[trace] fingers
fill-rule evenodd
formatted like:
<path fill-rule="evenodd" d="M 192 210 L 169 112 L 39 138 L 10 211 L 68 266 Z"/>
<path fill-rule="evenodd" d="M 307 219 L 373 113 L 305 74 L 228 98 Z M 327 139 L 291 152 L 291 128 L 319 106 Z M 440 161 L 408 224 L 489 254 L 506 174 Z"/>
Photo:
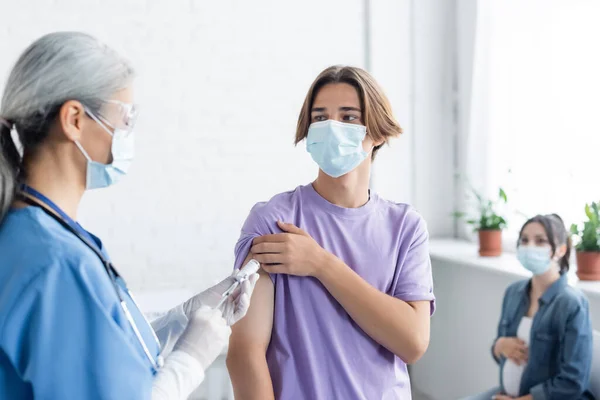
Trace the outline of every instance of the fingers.
<path fill-rule="evenodd" d="M 521 366 L 523 363 L 521 359 L 517 356 L 515 354 L 511 354 L 508 358 L 513 362 L 518 365 Z"/>
<path fill-rule="evenodd" d="M 228 309 L 229 313 L 226 316 L 227 324 L 231 326 L 233 325 L 243 318 L 244 318 L 248 311 L 251 303 L 250 296 L 246 293 L 242 293 L 236 301 L 231 300 L 227 302 L 232 305 L 231 309 Z"/>
<path fill-rule="evenodd" d="M 508 338 L 504 338 L 503 348 L 501 352 L 502 355 L 516 364 L 520 366 L 528 362 L 528 348 L 524 341 L 516 337 L 510 337 Z"/>
<path fill-rule="evenodd" d="M 236 323 L 246 315 L 250 306 L 252 293 L 260 276 L 256 273 L 251 275 L 248 279 L 241 284 L 240 291 L 236 297 L 230 297 L 226 303 L 228 308 L 225 308 L 223 314 L 229 325 L 232 325 Z"/>
<path fill-rule="evenodd" d="M 233 313 L 233 320 L 232 322 L 234 323 L 238 321 L 245 316 L 249 308 L 251 300 L 250 301 L 250 296 L 245 293 L 243 294 L 242 294 L 238 300 Z"/>
<path fill-rule="evenodd" d="M 305 236 L 311 236 L 300 228 L 299 228 L 293 224 L 283 223 L 285 222 L 278 221 L 277 223 L 278 227 L 285 233 L 272 234 L 260 236 L 253 239 L 253 245 L 268 242 L 275 243 L 280 242 L 284 242 L 289 239 L 289 234 L 293 234 Z"/>
<path fill-rule="evenodd" d="M 523 344 L 524 345 L 518 344 L 513 344 L 515 345 L 511 346 L 514 351 L 523 352 L 521 353 L 526 353 L 528 348 L 527 347 L 527 346 Z"/>
<path fill-rule="evenodd" d="M 286 233 L 280 233 L 278 234 L 273 234 L 260 236 L 253 239 L 253 245 L 254 245 L 266 242 L 285 242 L 287 239 L 288 234 Z"/>
<path fill-rule="evenodd" d="M 301 235 L 305 236 L 309 235 L 303 230 L 299 228 L 293 224 L 285 223 L 281 221 L 277 221 L 277 224 L 280 229 L 285 232 Z"/>
<path fill-rule="evenodd" d="M 522 349 L 514 349 L 509 356 L 509 360 L 510 359 L 518 365 L 522 365 L 526 363 L 528 360 L 528 355 L 527 350 L 523 351 Z"/>
<path fill-rule="evenodd" d="M 268 253 L 264 254 L 253 254 L 253 258 L 259 262 L 263 268 L 264 270 L 265 266 L 262 264 L 278 264 L 285 263 L 287 260 L 287 256 L 283 254 L 279 253 Z"/>
<path fill-rule="evenodd" d="M 236 302 L 238 301 L 239 297 L 245 294 L 249 297 L 251 297 L 256 283 L 258 279 L 256 276 L 258 276 L 258 274 L 253 274 L 245 281 L 241 283 L 239 294 L 234 300 Z"/>
<path fill-rule="evenodd" d="M 512 356 L 514 359 L 518 364 L 518 365 L 522 365 L 527 362 L 528 356 L 528 348 L 524 341 L 520 340 L 522 339 L 515 338 L 514 345 L 514 350 L 513 348 Z"/>
<path fill-rule="evenodd" d="M 523 361 L 519 358 L 514 358 L 516 357 L 512 356 L 508 358 L 516 364 L 516 365 L 520 366 L 524 365 L 524 361 Z"/>
<path fill-rule="evenodd" d="M 253 291 L 256 284 L 256 283 L 260 277 L 258 273 L 257 273 L 250 275 L 247 280 L 242 283 L 241 288 L 241 292 L 246 294 L 251 297 Z"/>
<path fill-rule="evenodd" d="M 229 320 L 234 313 L 235 308 L 234 304 L 234 300 L 230 298 L 226 300 L 222 307 L 223 311 L 222 312 L 222 316 L 225 321 L 229 322 Z"/>
<path fill-rule="evenodd" d="M 520 351 L 527 351 L 527 346 L 525 342 L 517 338 L 515 338 L 514 345 L 515 349 L 519 350 Z"/>
<path fill-rule="evenodd" d="M 250 251 L 253 255 L 255 254 L 270 253 L 281 253 L 285 250 L 286 246 L 286 242 L 265 242 L 253 245 Z"/>
<path fill-rule="evenodd" d="M 252 290 L 253 290 L 256 284 L 260 278 L 260 275 L 257 273 L 255 273 L 251 275 L 248 280 L 251 284 L 252 286 Z"/>

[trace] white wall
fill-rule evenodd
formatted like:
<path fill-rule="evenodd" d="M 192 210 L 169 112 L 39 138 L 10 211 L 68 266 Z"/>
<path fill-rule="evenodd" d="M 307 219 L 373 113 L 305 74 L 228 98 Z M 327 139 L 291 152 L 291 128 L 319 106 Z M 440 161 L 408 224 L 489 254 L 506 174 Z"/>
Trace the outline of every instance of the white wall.
<path fill-rule="evenodd" d="M 91 33 L 129 57 L 140 74 L 135 86 L 142 112 L 137 127 L 137 157 L 130 175 L 116 187 L 86 195 L 80 217 L 86 227 L 103 238 L 115 262 L 135 290 L 186 287 L 201 288 L 218 279 L 232 267 L 233 248 L 242 223 L 253 204 L 313 179 L 317 170 L 301 144 L 297 149 L 292 144 L 298 112 L 310 83 L 322 69 L 334 63 L 366 67 L 366 61 L 390 97 L 395 113 L 407 133 L 381 153 L 375 167 L 373 187 L 383 195 L 397 201 L 413 201 L 432 221 L 440 215 L 423 195 L 413 195 L 415 186 L 420 189 L 422 182 L 437 176 L 428 166 L 430 147 L 439 143 L 428 138 L 442 127 L 421 122 L 414 130 L 411 97 L 415 89 L 411 60 L 411 1 L 315 0 L 284 2 L 273 0 L 172 1 L 146 0 L 36 0 L 26 3 L 0 1 L 0 79 L 4 80 L 20 52 L 40 35 L 57 30 L 80 30 Z M 416 88 L 427 95 L 427 104 L 420 103 L 424 110 L 436 110 L 443 105 L 435 100 L 440 78 L 433 78 L 434 86 Z M 427 67 L 427 73 L 440 71 L 438 58 Z M 365 5 L 371 5 L 369 24 L 365 24 Z M 433 221 L 433 232 L 446 232 L 445 221 L 438 230 Z M 414 153 L 419 140 L 423 140 L 421 153 Z M 432 58 L 436 49 L 427 50 Z M 445 183 L 434 194 L 446 189 Z"/>

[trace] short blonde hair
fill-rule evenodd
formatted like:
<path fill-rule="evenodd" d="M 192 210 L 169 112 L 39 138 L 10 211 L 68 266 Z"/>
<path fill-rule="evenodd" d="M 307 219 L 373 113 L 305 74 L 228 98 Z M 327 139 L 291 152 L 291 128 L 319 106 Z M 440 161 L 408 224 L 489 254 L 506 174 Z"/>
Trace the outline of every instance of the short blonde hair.
<path fill-rule="evenodd" d="M 356 67 L 344 66 L 332 66 L 321 72 L 311 86 L 307 94 L 298 119 L 295 144 L 297 144 L 306 138 L 311 121 L 311 113 L 314 100 L 320 89 L 329 84 L 345 83 L 354 87 L 358 93 L 362 114 L 362 118 L 367 129 L 367 133 L 372 140 L 376 142 L 383 140 L 382 144 L 373 149 L 372 156 L 373 160 L 379 148 L 391 138 L 401 135 L 403 130 L 393 116 L 389 101 L 381 88 L 370 74 L 364 70 Z"/>

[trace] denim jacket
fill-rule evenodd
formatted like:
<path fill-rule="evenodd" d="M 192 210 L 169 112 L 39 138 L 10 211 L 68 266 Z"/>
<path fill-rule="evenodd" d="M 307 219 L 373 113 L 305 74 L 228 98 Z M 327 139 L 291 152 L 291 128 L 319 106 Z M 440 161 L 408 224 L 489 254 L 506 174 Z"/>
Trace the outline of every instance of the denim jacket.
<path fill-rule="evenodd" d="M 549 287 L 539 300 L 539 309 L 533 319 L 530 338 L 528 362 L 522 376 L 520 388 L 520 396 L 531 394 L 535 400 L 565 400 L 594 399 L 588 389 L 591 368 L 593 340 L 588 302 L 583 293 L 568 285 L 567 277 L 564 275 Z M 515 337 L 522 317 L 526 315 L 530 305 L 529 294 L 532 280 L 523 280 L 510 285 L 506 291 L 503 302 L 501 317 L 498 328 L 498 337 Z M 500 383 L 503 388 L 502 371 L 506 359 L 493 357 L 500 366 Z"/>

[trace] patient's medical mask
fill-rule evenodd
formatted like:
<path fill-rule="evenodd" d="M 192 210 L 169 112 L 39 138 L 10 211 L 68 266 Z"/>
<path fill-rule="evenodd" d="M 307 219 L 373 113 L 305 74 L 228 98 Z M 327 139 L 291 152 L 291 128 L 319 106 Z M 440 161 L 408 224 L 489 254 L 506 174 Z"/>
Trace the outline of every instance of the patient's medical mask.
<path fill-rule="evenodd" d="M 344 123 L 334 120 L 318 121 L 311 124 L 308 131 L 306 146 L 307 150 L 323 172 L 332 177 L 337 178 L 346 174 L 353 170 L 364 161 L 370 152 L 364 151 L 362 143 L 366 135 L 366 127 L 362 125 Z"/>

